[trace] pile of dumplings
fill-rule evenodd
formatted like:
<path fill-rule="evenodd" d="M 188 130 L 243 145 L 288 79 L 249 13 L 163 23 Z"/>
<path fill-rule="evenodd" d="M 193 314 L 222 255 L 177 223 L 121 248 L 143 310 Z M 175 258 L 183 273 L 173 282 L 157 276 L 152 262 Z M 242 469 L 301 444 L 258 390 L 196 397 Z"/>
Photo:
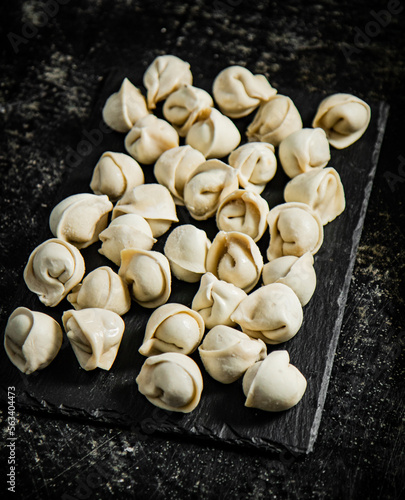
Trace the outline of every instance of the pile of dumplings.
<path fill-rule="evenodd" d="M 190 355 L 197 350 L 207 374 L 224 385 L 241 379 L 247 406 L 273 412 L 288 410 L 301 400 L 308 384 L 303 374 L 291 363 L 287 350 L 267 351 L 267 347 L 285 343 L 299 332 L 303 319 L 303 308 L 310 300 L 316 288 L 314 256 L 322 246 L 325 226 L 345 210 L 345 195 L 338 171 L 328 166 L 331 146 L 341 150 L 361 138 L 370 120 L 370 106 L 351 94 L 334 94 L 321 101 L 310 128 L 304 128 L 300 114 L 290 97 L 278 94 L 264 75 L 255 75 L 242 66 L 227 67 L 215 77 L 211 94 L 194 86 L 189 64 L 173 55 L 158 56 L 146 70 L 143 79 L 147 97 L 125 77 L 119 90 L 108 98 L 102 112 L 105 123 L 115 131 L 125 134 L 124 145 L 127 153 L 105 151 L 93 169 L 89 192 L 72 195 L 54 206 L 48 222 L 53 236 L 32 251 L 24 271 L 24 282 L 46 307 L 54 307 L 66 298 L 72 307 L 63 313 L 62 324 L 80 366 L 85 370 L 112 368 L 126 327 L 122 317 L 130 310 L 132 301 L 151 311 L 139 351 L 146 359 L 136 379 L 139 391 L 155 406 L 172 411 L 190 413 L 200 402 L 204 381 L 199 367 Z M 12 313 L 6 327 L 4 345 L 10 359 L 25 375 L 47 367 L 56 356 L 63 342 L 62 326 L 49 315 L 20 307 Z M 284 188 L 284 203 L 271 208 L 261 194 L 276 172 L 279 163 L 290 180 Z M 200 285 L 190 305 L 169 302 L 173 278 Z M 112 265 L 100 267 L 85 275 L 85 263 L 80 250 L 98 242 L 100 251 Z M 215 218 L 218 231 L 212 242 L 198 224 L 178 224 L 177 208 L 183 207 L 196 222 Z M 252 114 L 256 113 L 246 131 L 247 142 L 241 146 L 242 136 L 233 120 Z M 271 239 L 264 257 L 257 243 L 267 231 Z M 153 168 L 156 183 L 145 183 L 144 169 Z M 152 250 L 159 237 L 167 235 L 163 252 Z M 152 113 L 158 106 L 164 119 Z"/>

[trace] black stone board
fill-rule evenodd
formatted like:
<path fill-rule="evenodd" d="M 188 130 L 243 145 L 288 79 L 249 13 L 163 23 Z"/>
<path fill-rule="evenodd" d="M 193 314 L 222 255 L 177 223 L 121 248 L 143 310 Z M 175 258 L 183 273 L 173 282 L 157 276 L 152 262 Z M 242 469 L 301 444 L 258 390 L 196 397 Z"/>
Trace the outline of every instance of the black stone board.
<path fill-rule="evenodd" d="M 144 359 L 138 352 L 150 311 L 135 304 L 124 317 L 126 328 L 115 363 L 109 372 L 98 370 L 87 372 L 80 368 L 66 336 L 58 356 L 46 369 L 28 376 L 22 375 L 8 359 L 3 348 L 0 352 L 1 401 L 5 403 L 8 387 L 15 387 L 17 410 L 44 411 L 52 414 L 132 427 L 141 437 L 156 432 L 172 436 L 191 437 L 272 451 L 288 450 L 295 453 L 310 452 L 313 448 L 319 427 L 354 263 L 388 114 L 388 105 L 379 102 L 371 103 L 372 117 L 367 131 L 359 141 L 342 152 L 332 148 L 330 165 L 339 172 L 345 189 L 347 207 L 344 213 L 325 227 L 324 243 L 315 257 L 315 266 L 318 282 L 314 296 L 304 310 L 304 322 L 298 334 L 288 342 L 268 349 L 288 349 L 292 363 L 307 377 L 308 388 L 301 402 L 289 411 L 274 414 L 246 407 L 240 380 L 230 385 L 223 385 L 209 377 L 203 368 L 196 352 L 192 356 L 202 369 L 204 385 L 201 403 L 190 415 L 158 410 L 138 392 L 135 380 Z M 107 150 L 124 152 L 124 135 L 109 130 L 102 122 L 101 110 L 108 96 L 117 91 L 124 76 L 142 89 L 142 75 L 145 68 L 124 71 L 118 68 L 105 77 L 94 111 L 80 141 L 76 144 L 70 144 L 66 160 L 72 167 L 53 205 L 73 193 L 88 192 L 92 171 L 100 155 Z M 304 126 L 310 126 L 318 105 L 327 94 L 306 93 L 294 88 L 277 90 L 293 99 L 303 118 Z M 60 322 L 63 311 L 71 308 L 66 299 L 55 308 L 47 308 L 29 291 L 22 280 L 16 294 L 15 307 L 25 306 L 51 315 Z M 271 207 L 283 202 L 283 189 L 287 179 L 280 166 L 276 175 L 262 194 Z M 199 285 L 181 282 L 173 278 L 170 302 L 181 302 L 189 307 Z M 117 270 L 116 266 L 98 253 L 99 244 L 95 244 L 83 251 L 87 273 L 101 265 L 108 265 Z M 192 223 L 205 230 L 212 240 L 217 230 L 214 218 L 204 222 L 194 221 L 183 207 L 178 207 L 179 224 Z M 210 91 L 212 82 L 201 74 L 193 83 Z M 253 115 L 236 121 L 245 143 L 244 132 Z M 38 237 L 38 244 L 51 236 L 48 221 L 44 219 L 44 233 Z M 155 182 L 152 166 L 144 166 L 146 182 Z M 159 238 L 153 249 L 162 251 L 168 233 Z M 264 256 L 269 238 L 267 233 L 258 244 Z M 161 115 L 161 105 L 156 112 Z"/>

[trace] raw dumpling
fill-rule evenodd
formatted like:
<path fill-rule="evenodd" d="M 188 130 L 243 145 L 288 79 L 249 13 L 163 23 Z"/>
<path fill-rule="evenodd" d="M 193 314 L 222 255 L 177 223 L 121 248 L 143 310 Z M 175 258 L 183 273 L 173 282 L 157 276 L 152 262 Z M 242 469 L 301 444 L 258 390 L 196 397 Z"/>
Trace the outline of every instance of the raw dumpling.
<path fill-rule="evenodd" d="M 319 167 L 297 176 L 287 183 L 284 192 L 284 198 L 286 202 L 300 202 L 305 203 L 311 207 L 319 216 L 324 226 L 333 220 L 343 212 L 345 208 L 345 197 L 343 185 L 337 171 L 333 168 L 323 168 Z"/>
<path fill-rule="evenodd" d="M 341 93 L 334 94 L 324 99 L 319 106 L 312 125 L 314 127 L 320 127 L 325 130 L 329 143 L 334 147 L 338 149 L 346 148 L 355 142 L 363 135 L 367 128 L 371 117 L 371 111 L 368 104 L 355 96 L 348 94 Z"/>
<path fill-rule="evenodd" d="M 152 230 L 148 222 L 140 215 L 129 213 L 115 218 L 104 231 L 100 233 L 99 238 L 102 243 L 99 253 L 103 255 L 120 267 L 121 261 L 121 250 L 129 248 L 138 248 L 146 250 L 151 250 L 156 240 L 153 236 Z"/>
<path fill-rule="evenodd" d="M 50 215 L 49 223 L 52 234 L 58 238 L 72 244 L 80 249 L 88 246 L 98 241 L 99 233 L 104 230 L 108 223 L 108 215 L 114 206 L 109 200 L 107 195 L 98 195 L 87 193 L 81 193 L 67 197 L 55 206 Z"/>
<path fill-rule="evenodd" d="M 302 306 L 306 305 L 312 297 L 316 287 L 316 274 L 313 266 L 314 260 L 312 254 L 308 252 L 300 257 L 292 256 L 285 256 L 277 258 L 269 262 L 264 265 L 262 274 L 263 284 L 266 285 L 273 283 L 281 283 L 290 287 L 296 294 Z"/>
<path fill-rule="evenodd" d="M 206 265 L 207 271 L 212 273 L 218 278 L 233 284 L 243 290 L 247 293 L 252 290 L 259 280 L 263 266 L 263 259 L 260 250 L 257 245 L 250 236 L 236 231 L 229 232 L 219 231 L 213 241 L 207 255 Z"/>
<path fill-rule="evenodd" d="M 256 242 L 262 237 L 267 227 L 267 216 L 269 212 L 268 202 L 257 193 L 240 189 L 228 195 L 221 203 L 218 208 L 216 216 L 216 222 L 219 230 L 226 231 L 237 231 L 248 235 Z"/>
<path fill-rule="evenodd" d="M 153 236 L 157 238 L 166 232 L 170 227 L 173 222 L 178 222 L 175 203 L 168 189 L 160 184 L 154 183 L 139 185 L 128 192 L 119 200 L 114 208 L 112 217 L 113 219 L 125 214 L 136 214 L 142 216 L 149 224 L 152 230 Z"/>
<path fill-rule="evenodd" d="M 259 194 L 263 191 L 267 184 L 275 175 L 277 168 L 277 161 L 274 152 L 274 147 L 272 144 L 260 142 L 250 142 L 239 147 L 230 153 L 228 163 L 237 170 L 239 182 L 240 186 L 248 190 L 253 191 Z"/>
<path fill-rule="evenodd" d="M 128 288 L 123 279 L 108 266 L 103 266 L 95 269 L 86 276 L 81 284 L 77 285 L 67 297 L 67 299 L 72 305 L 77 310 L 88 308 L 99 308 L 111 310 L 120 315 L 122 315 L 129 311 L 131 304 L 131 300 Z"/>
<path fill-rule="evenodd" d="M 178 352 L 186 355 L 195 351 L 200 343 L 204 333 L 205 328 L 203 319 L 197 312 L 181 304 L 175 303 L 169 303 L 161 306 L 154 311 L 150 317 L 146 326 L 144 339 L 139 351 L 143 356 L 151 356 L 167 352 Z"/>
<path fill-rule="evenodd" d="M 244 374 L 248 368 L 258 361 L 263 360 L 266 356 L 267 352 L 266 345 L 259 339 L 254 339 L 236 329 L 222 325 L 218 325 L 208 332 L 199 348 L 199 353 L 204 366 L 208 373 L 216 380 L 222 383 L 227 384 L 234 382 Z"/>
<path fill-rule="evenodd" d="M 261 409 L 266 411 L 275 412 L 287 410 L 296 405 L 302 398 L 306 390 L 307 382 L 305 378 L 297 368 L 289 363 L 290 360 L 288 352 L 284 350 L 272 351 L 264 360 L 258 362 L 248 369 L 243 378 L 243 389 L 246 399 L 245 406 Z"/>
<path fill-rule="evenodd" d="M 239 66 L 230 66 L 221 71 L 214 80 L 213 87 L 213 91 L 214 97 L 222 113 L 232 118 L 239 118 L 248 115 L 262 103 L 267 101 L 277 93 L 277 90 L 272 87 L 264 75 L 254 75 L 246 68 Z"/>
<path fill-rule="evenodd" d="M 241 138 L 239 131 L 234 123 L 227 117 L 214 108 L 207 111 L 206 116 L 202 117 L 191 126 L 186 136 L 186 143 L 198 150 L 207 158 L 221 158 L 227 155 L 239 145 Z"/>
<path fill-rule="evenodd" d="M 30 310 L 24 307 L 17 307 L 10 316 L 6 325 L 4 337 L 4 344 L 5 350 L 11 362 L 22 372 L 28 375 L 49 365 L 59 352 L 63 339 L 63 334 L 60 325 L 49 315 L 39 312 Z"/>
<path fill-rule="evenodd" d="M 130 130 L 137 120 L 149 114 L 145 99 L 140 90 L 136 87 L 125 77 L 119 91 L 111 95 L 107 100 L 102 111 L 103 118 L 106 124 L 115 131 L 124 133 Z"/>
<path fill-rule="evenodd" d="M 230 317 L 242 300 L 247 297 L 246 292 L 231 283 L 216 278 L 213 274 L 208 272 L 201 277 L 200 286 L 192 302 L 192 309 L 198 312 L 204 320 L 206 327 L 210 329 L 217 325 L 235 326 L 236 324 Z"/>
<path fill-rule="evenodd" d="M 139 374 L 136 380 L 140 392 L 154 405 L 165 410 L 188 413 L 195 409 L 200 401 L 203 385 L 203 381 L 200 369 L 193 359 L 181 353 L 165 353 L 159 355 L 148 357 L 143 365 Z"/>
<path fill-rule="evenodd" d="M 108 151 L 102 154 L 94 169 L 90 185 L 93 192 L 98 195 L 107 195 L 111 201 L 115 201 L 122 197 L 127 191 L 139 185 L 144 183 L 144 174 L 139 164 L 131 157 L 125 154 Z"/>
<path fill-rule="evenodd" d="M 82 368 L 87 371 L 99 368 L 105 370 L 109 370 L 115 361 L 125 328 L 125 323 L 119 315 L 112 311 L 106 309 L 92 308 L 88 308 L 80 310 L 68 310 L 63 313 L 62 320 L 68 338 L 79 363 Z"/>
<path fill-rule="evenodd" d="M 165 120 L 157 118 L 155 115 L 150 114 L 137 121 L 125 137 L 125 149 L 134 159 L 144 164 L 153 164 L 160 156 L 164 152 L 179 145 L 179 137 L 175 129 Z"/>
<path fill-rule="evenodd" d="M 147 90 L 147 100 L 148 106 L 151 110 L 156 108 L 156 103 L 165 99 L 172 93 L 184 85 L 192 84 L 193 77 L 188 63 L 173 55 L 164 55 L 156 57 L 147 69 L 143 78 L 143 83 Z"/>
<path fill-rule="evenodd" d="M 248 126 L 246 134 L 249 141 L 258 141 L 270 143 L 277 147 L 282 140 L 292 133 L 302 128 L 302 120 L 300 115 L 292 100 L 288 97 L 283 95 L 276 95 L 270 99 L 267 103 L 262 104 L 258 110 L 251 124 Z"/>
<path fill-rule="evenodd" d="M 178 226 L 169 234 L 164 247 L 164 253 L 169 261 L 171 270 L 175 277 L 181 280 L 192 283 L 197 282 L 206 271 L 205 265 L 207 253 L 211 243 L 204 230 L 199 229 L 193 225 L 188 224 Z"/>
<path fill-rule="evenodd" d="M 254 338 L 259 338 L 269 344 L 277 344 L 288 340 L 295 336 L 301 326 L 303 319 L 303 312 L 301 304 L 297 296 L 291 288 L 286 285 L 279 283 L 273 283 L 262 287 L 253 292 L 244 300 L 239 305 L 231 316 L 231 319 L 240 326 L 243 332 Z"/>
<path fill-rule="evenodd" d="M 171 275 L 169 262 L 165 256 L 160 252 L 137 249 L 126 249 L 121 252 L 121 266 L 119 270 L 119 274 L 128 285 L 133 298 L 137 303 L 146 308 L 155 308 L 167 302 L 171 292 Z"/>
<path fill-rule="evenodd" d="M 82 280 L 85 270 L 85 262 L 79 250 L 71 244 L 57 238 L 53 238 L 45 241 L 33 250 L 29 258 L 26 266 L 24 270 L 24 279 L 27 286 L 31 291 L 37 294 L 40 301 L 47 306 L 54 307 Z"/>
<path fill-rule="evenodd" d="M 286 255 L 291 255 L 300 256 L 307 252 L 314 254 L 318 251 L 323 242 L 323 225 L 317 213 L 305 203 L 293 202 L 289 202 L 277 206 L 270 210 L 267 218 L 270 232 L 270 243 L 267 252 L 268 261 Z"/>
<path fill-rule="evenodd" d="M 185 137 L 193 124 L 202 118 L 204 119 L 210 112 L 210 108 L 214 106 L 212 98 L 205 90 L 188 85 L 184 85 L 169 96 L 166 101 L 163 107 L 163 115 L 176 129 L 180 137 Z"/>
<path fill-rule="evenodd" d="M 279 150 L 279 159 L 285 173 L 292 178 L 304 172 L 308 172 L 314 168 L 319 167 L 324 168 L 330 160 L 330 151 L 329 144 L 325 132 L 320 128 L 310 129 L 312 128 L 303 128 L 289 135 L 280 143 Z"/>
<path fill-rule="evenodd" d="M 229 194 L 239 188 L 238 187 L 237 171 L 220 160 L 214 159 L 205 162 L 198 166 L 191 175 L 185 185 L 184 190 L 184 202 L 192 217 L 197 220 L 205 220 L 215 215 L 218 207 L 222 200 Z"/>
<path fill-rule="evenodd" d="M 157 181 L 168 189 L 172 195 L 174 200 L 177 205 L 184 205 L 184 187 L 187 180 L 199 165 L 205 162 L 205 157 L 201 152 L 187 145 L 170 149 L 162 154 L 154 165 L 154 174 Z"/>

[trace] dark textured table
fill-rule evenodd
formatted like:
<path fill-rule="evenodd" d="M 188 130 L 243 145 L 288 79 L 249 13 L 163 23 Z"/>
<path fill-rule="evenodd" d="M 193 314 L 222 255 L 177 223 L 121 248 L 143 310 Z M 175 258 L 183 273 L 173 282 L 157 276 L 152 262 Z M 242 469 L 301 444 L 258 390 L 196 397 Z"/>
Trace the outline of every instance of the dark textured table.
<path fill-rule="evenodd" d="M 1 222 L 0 227 L 0 310 L 2 331 L 14 305 L 15 295 L 29 252 L 36 246 L 59 187 L 73 167 L 71 155 L 82 138 L 105 75 L 114 67 L 147 66 L 157 54 L 172 53 L 193 63 L 196 74 L 214 79 L 219 67 L 239 63 L 258 73 L 264 73 L 275 88 L 295 88 L 319 92 L 349 92 L 367 100 L 389 102 L 390 113 L 357 257 L 319 433 L 313 452 L 303 458 L 288 453 L 274 455 L 221 445 L 162 438 L 148 428 L 142 433 L 49 415 L 45 412 L 18 412 L 18 397 L 16 393 L 16 498 L 180 498 L 350 498 L 400 499 L 404 493 L 404 363 L 402 348 L 405 341 L 404 286 L 405 241 L 404 234 L 405 162 L 404 136 L 405 90 L 405 7 L 394 0 L 379 2 L 259 2 L 243 0 L 179 3 L 168 0 L 151 2 L 50 0 L 44 1 L 9 2 L 1 4 L 0 115 Z M 9 457 L 7 407 L 2 405 L 2 459 Z M 7 491 L 8 464 L 2 462 L 0 492 Z"/>

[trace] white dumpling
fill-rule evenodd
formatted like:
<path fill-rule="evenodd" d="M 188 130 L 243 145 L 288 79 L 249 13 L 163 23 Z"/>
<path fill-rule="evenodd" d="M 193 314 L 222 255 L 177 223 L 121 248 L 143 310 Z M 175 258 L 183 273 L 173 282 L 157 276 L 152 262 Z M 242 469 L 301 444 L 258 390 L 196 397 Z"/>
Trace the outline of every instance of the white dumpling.
<path fill-rule="evenodd" d="M 291 178 L 305 172 L 308 172 L 314 168 L 320 167 L 322 168 L 326 166 L 330 159 L 330 153 L 329 142 L 323 129 L 319 128 L 312 129 L 310 128 L 303 128 L 289 135 L 280 143 L 279 150 L 279 156 L 280 162 L 285 173 Z"/>
<path fill-rule="evenodd" d="M 243 290 L 247 293 L 252 290 L 258 282 L 260 278 L 263 266 L 263 259 L 260 250 L 257 245 L 250 236 L 236 231 L 229 232 L 219 231 L 213 241 L 207 255 L 206 265 L 207 271 L 212 273 L 218 278 L 233 284 Z"/>
<path fill-rule="evenodd" d="M 227 155 L 239 145 L 241 138 L 239 131 L 235 124 L 227 117 L 215 108 L 210 108 L 209 113 L 191 126 L 186 136 L 186 143 L 199 151 L 207 158 L 221 158 Z"/>
<path fill-rule="evenodd" d="M 233 231 L 241 232 L 248 235 L 256 242 L 262 237 L 266 230 L 267 226 L 267 216 L 269 212 L 268 202 L 257 193 L 240 189 L 228 195 L 221 203 L 218 208 L 216 216 L 216 221 L 218 229 L 226 232 Z"/>
<path fill-rule="evenodd" d="M 290 287 L 296 294 L 302 306 L 306 305 L 312 297 L 316 287 L 316 274 L 313 266 L 314 260 L 312 254 L 308 252 L 300 257 L 292 256 L 285 256 L 277 258 L 269 262 L 264 265 L 262 274 L 263 284 L 266 285 L 273 283 L 281 283 Z"/>
<path fill-rule="evenodd" d="M 105 256 L 119 266 L 121 263 L 121 250 L 129 248 L 140 248 L 146 250 L 151 250 L 156 240 L 153 236 L 152 230 L 148 222 L 142 216 L 135 214 L 129 213 L 117 217 L 111 221 L 108 227 L 100 233 L 99 238 L 102 243 L 99 253 Z"/>
<path fill-rule="evenodd" d="M 286 202 L 299 202 L 306 203 L 320 216 L 323 226 L 332 221 L 344 211 L 346 206 L 344 188 L 339 175 L 335 169 L 330 167 L 324 168 L 319 167 L 297 176 L 287 183 L 284 192 L 284 198 Z"/>
<path fill-rule="evenodd" d="M 127 192 L 117 203 L 114 208 L 112 216 L 113 220 L 118 217 L 125 214 L 136 214 L 142 216 L 149 224 L 152 230 L 153 237 L 158 237 L 165 233 L 170 227 L 173 222 L 178 222 L 175 203 L 169 191 L 166 187 L 156 183 L 151 183 L 138 186 Z"/>
<path fill-rule="evenodd" d="M 181 353 L 165 353 L 158 355 L 149 357 L 146 359 L 136 380 L 140 394 L 142 394 L 154 405 L 165 410 L 185 413 L 189 413 L 196 408 L 200 401 L 201 395 L 203 388 L 203 381 L 200 369 L 193 359 Z"/>
<path fill-rule="evenodd" d="M 173 55 L 163 55 L 155 58 L 144 74 L 143 78 L 143 82 L 147 90 L 147 100 L 148 106 L 151 110 L 156 108 L 156 103 L 165 99 L 172 93 L 183 85 L 192 84 L 193 78 L 189 64 L 181 59 Z"/>
<path fill-rule="evenodd" d="M 63 339 L 63 334 L 60 325 L 49 315 L 39 312 L 30 310 L 24 307 L 17 307 L 10 316 L 6 325 L 4 336 L 4 348 L 11 362 L 22 372 L 28 375 L 49 365 L 57 355 L 61 347 Z"/>
<path fill-rule="evenodd" d="M 121 317 L 116 313 L 106 309 L 90 308 L 79 310 L 68 310 L 63 313 L 62 320 L 66 333 L 80 366 L 87 371 L 99 368 L 106 370 L 110 370 L 116 358 L 125 328 L 125 324 Z"/>
<path fill-rule="evenodd" d="M 232 315 L 231 319 L 240 326 L 243 332 L 254 338 L 259 338 L 269 344 L 276 344 L 287 341 L 296 335 L 300 328 L 303 320 L 303 312 L 301 304 L 295 292 L 289 286 L 279 283 L 274 283 L 260 287 L 250 294 L 241 302 Z"/>
<path fill-rule="evenodd" d="M 236 170 L 218 159 L 216 159 L 206 161 L 198 166 L 191 175 L 187 181 L 184 188 L 184 203 L 193 218 L 197 220 L 205 220 L 215 215 L 218 207 L 222 200 L 229 194 L 238 188 L 238 180 Z"/>
<path fill-rule="evenodd" d="M 77 310 L 88 308 L 99 308 L 111 310 L 120 315 L 122 315 L 129 311 L 131 304 L 131 300 L 128 288 L 123 279 L 108 266 L 102 266 L 95 269 L 86 276 L 82 282 L 75 287 L 67 297 L 67 299 L 72 305 Z"/>
<path fill-rule="evenodd" d="M 302 398 L 306 390 L 307 382 L 305 378 L 297 368 L 289 363 L 290 360 L 288 352 L 284 350 L 272 351 L 263 361 L 258 362 L 248 369 L 243 378 L 243 389 L 246 399 L 245 406 L 272 412 L 277 412 L 287 410 L 296 405 Z"/>
<path fill-rule="evenodd" d="M 123 153 L 111 152 L 109 151 L 102 154 L 93 171 L 90 187 L 93 192 L 98 195 L 107 195 L 111 201 L 115 201 L 122 197 L 127 191 L 139 185 L 144 183 L 144 174 L 139 164 L 131 157 Z"/>
<path fill-rule="evenodd" d="M 165 102 L 163 108 L 163 114 L 166 120 L 170 122 L 176 129 L 180 137 L 185 137 L 193 124 L 200 119 L 205 119 L 214 105 L 213 99 L 205 90 L 189 85 L 184 85 L 170 95 Z"/>
<path fill-rule="evenodd" d="M 236 329 L 222 325 L 217 325 L 206 334 L 203 342 L 199 348 L 199 353 L 204 366 L 207 372 L 216 380 L 222 383 L 227 384 L 234 382 L 244 374 L 248 368 L 258 361 L 265 359 L 267 352 L 266 345 L 259 339 L 254 339 Z"/>
<path fill-rule="evenodd" d="M 54 307 L 82 280 L 85 270 L 85 262 L 79 250 L 74 246 L 62 240 L 56 238 L 52 238 L 44 242 L 34 249 L 30 255 L 24 271 L 24 279 L 27 286 L 31 291 L 37 294 L 40 301 L 47 306 Z"/>
<path fill-rule="evenodd" d="M 239 66 L 230 66 L 221 71 L 214 80 L 213 87 L 213 91 L 214 97 L 222 113 L 232 118 L 239 118 L 247 115 L 256 109 L 262 102 L 266 102 L 278 92 L 272 87 L 264 75 L 254 75 L 246 68 Z"/>
<path fill-rule="evenodd" d="M 274 151 L 274 147 L 272 144 L 260 142 L 250 142 L 239 147 L 230 153 L 228 163 L 238 171 L 239 185 L 247 190 L 253 191 L 259 194 L 263 191 L 267 184 L 275 175 L 277 168 L 277 160 Z"/>
<path fill-rule="evenodd" d="M 126 151 L 136 160 L 145 165 L 153 164 L 160 156 L 164 152 L 179 145 L 179 137 L 177 132 L 168 122 L 150 114 L 137 121 L 127 134 L 124 143 Z"/>
<path fill-rule="evenodd" d="M 205 328 L 203 320 L 199 313 L 189 308 L 182 304 L 174 303 L 170 303 L 158 307 L 151 315 L 146 326 L 143 342 L 139 350 L 140 353 L 145 356 L 151 356 L 167 352 L 176 352 L 188 355 L 195 351 L 200 343 L 203 336 Z"/>
<path fill-rule="evenodd" d="M 164 248 L 164 253 L 169 261 L 171 270 L 174 276 L 180 280 L 192 283 L 197 282 L 206 271 L 205 265 L 207 253 L 211 243 L 204 230 L 199 229 L 193 225 L 188 224 L 178 226 L 172 230 L 167 239 Z"/>
<path fill-rule="evenodd" d="M 114 206 L 109 200 L 107 195 L 98 195 L 87 193 L 80 193 L 68 197 L 63 200 L 54 207 L 50 215 L 49 224 L 52 234 L 56 237 L 72 244 L 80 249 L 85 248 L 99 240 L 99 233 L 104 230 L 108 223 L 108 216 Z"/>
<path fill-rule="evenodd" d="M 290 202 L 278 205 L 270 210 L 267 218 L 270 232 L 270 243 L 267 252 L 267 257 L 269 261 L 284 255 L 291 255 L 300 256 L 307 252 L 314 254 L 319 250 L 323 242 L 324 235 L 322 222 L 316 212 L 308 205 L 304 203 L 294 202 Z"/>
<path fill-rule="evenodd" d="M 124 133 L 130 130 L 137 120 L 149 114 L 149 110 L 147 108 L 146 101 L 140 90 L 131 83 L 128 78 L 124 78 L 119 91 L 111 95 L 107 100 L 102 111 L 103 118 L 106 124 L 115 131 Z"/>
<path fill-rule="evenodd" d="M 246 292 L 231 283 L 218 279 L 212 273 L 208 272 L 201 277 L 199 289 L 193 299 L 192 304 L 192 309 L 198 312 L 204 320 L 206 326 L 209 330 L 218 325 L 235 326 L 235 322 L 231 320 L 231 316 L 241 301 L 247 297 Z"/>
<path fill-rule="evenodd" d="M 251 124 L 248 126 L 246 134 L 249 141 L 258 141 L 270 143 L 277 147 L 282 140 L 292 133 L 302 128 L 302 120 L 299 112 L 291 99 L 286 96 L 278 94 L 265 103 L 260 106 Z"/>
<path fill-rule="evenodd" d="M 346 148 L 358 140 L 365 132 L 369 124 L 371 116 L 371 111 L 368 104 L 355 96 L 349 94 L 339 93 L 327 97 L 320 103 L 312 124 L 313 127 L 319 127 L 325 130 L 329 143 L 334 147 L 338 149 Z"/>
<path fill-rule="evenodd" d="M 171 275 L 169 262 L 165 256 L 160 252 L 137 249 L 126 249 L 121 252 L 121 266 L 119 269 L 119 274 L 128 285 L 132 297 L 137 303 L 146 308 L 154 308 L 166 303 L 169 298 L 171 291 Z"/>
<path fill-rule="evenodd" d="M 205 157 L 201 152 L 187 145 L 170 149 L 162 154 L 156 162 L 154 166 L 154 174 L 157 181 L 168 189 L 172 195 L 176 205 L 184 205 L 184 187 L 188 179 L 198 166 L 205 162 Z"/>

